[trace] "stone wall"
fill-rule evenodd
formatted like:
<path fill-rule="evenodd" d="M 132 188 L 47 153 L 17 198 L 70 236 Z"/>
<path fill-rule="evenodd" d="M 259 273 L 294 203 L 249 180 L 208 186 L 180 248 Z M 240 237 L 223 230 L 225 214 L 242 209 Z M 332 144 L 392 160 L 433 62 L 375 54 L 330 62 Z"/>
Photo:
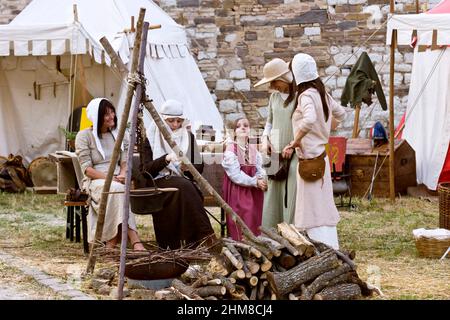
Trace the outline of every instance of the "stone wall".
<path fill-rule="evenodd" d="M 158 4 L 181 25 L 185 26 L 194 56 L 211 93 L 215 99 L 218 107 L 225 120 L 232 120 L 245 113 L 255 127 L 263 127 L 267 113 L 267 104 L 269 95 L 266 85 L 255 89 L 253 85 L 262 77 L 262 68 L 265 63 L 275 57 L 283 58 L 288 62 L 297 52 L 304 52 L 312 55 L 316 60 L 320 69 L 320 75 L 333 96 L 339 99 L 347 77 L 351 68 L 363 50 L 368 52 L 383 83 L 387 100 L 389 93 L 389 47 L 385 46 L 385 25 L 390 1 L 384 0 L 160 0 Z M 396 52 L 395 63 L 395 118 L 397 124 L 406 107 L 412 60 L 412 50 L 408 47 L 402 47 Z M 366 136 L 367 130 L 379 119 L 387 126 L 388 112 L 381 109 L 376 102 L 369 107 L 363 104 L 359 123 L 363 128 L 361 136 Z M 7 23 L 29 0 L 0 0 L 0 23 Z M 397 0 L 396 5 L 396 13 L 415 13 L 415 0 Z M 339 134 L 350 135 L 353 125 L 353 110 L 349 109 L 347 119 L 340 129 Z M 428 0 L 429 8 L 439 0 Z"/>

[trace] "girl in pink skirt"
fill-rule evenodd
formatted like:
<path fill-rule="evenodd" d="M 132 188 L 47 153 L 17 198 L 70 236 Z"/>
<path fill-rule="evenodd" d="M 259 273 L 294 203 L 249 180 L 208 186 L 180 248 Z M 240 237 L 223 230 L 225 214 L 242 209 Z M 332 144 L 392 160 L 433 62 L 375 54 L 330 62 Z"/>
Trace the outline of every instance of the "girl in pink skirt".
<path fill-rule="evenodd" d="M 222 165 L 225 171 L 223 183 L 223 198 L 242 219 L 255 235 L 259 235 L 258 227 L 261 225 L 264 192 L 267 188 L 267 184 L 262 166 L 262 158 L 255 145 L 249 143 L 250 126 L 248 119 L 241 118 L 236 120 L 233 126 L 234 134 L 234 140 L 228 143 L 224 155 Z M 235 240 L 242 240 L 242 233 L 240 227 L 227 216 L 227 223 L 228 235 Z"/>

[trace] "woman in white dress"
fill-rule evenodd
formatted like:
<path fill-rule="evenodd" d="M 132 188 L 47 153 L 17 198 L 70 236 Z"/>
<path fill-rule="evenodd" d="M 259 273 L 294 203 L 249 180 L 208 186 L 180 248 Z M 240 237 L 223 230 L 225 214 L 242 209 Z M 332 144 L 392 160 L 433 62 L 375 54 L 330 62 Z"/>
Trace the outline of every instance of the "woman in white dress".
<path fill-rule="evenodd" d="M 320 157 L 325 151 L 325 146 L 328 142 L 332 124 L 332 119 L 337 122 L 341 122 L 345 118 L 346 110 L 336 102 L 325 90 L 324 84 L 319 77 L 315 60 L 307 54 L 299 53 L 292 59 L 291 66 L 297 88 L 297 107 L 292 118 L 292 122 L 295 138 L 282 152 L 287 152 L 294 147 L 299 160 Z M 337 231 L 336 227 L 340 217 L 334 202 L 330 169 L 328 157 L 325 155 L 325 172 L 323 178 L 315 181 L 307 181 L 302 178 L 297 171 L 297 193 L 294 225 L 301 230 L 305 230 L 310 238 L 327 244 L 336 249 L 339 248 Z"/>

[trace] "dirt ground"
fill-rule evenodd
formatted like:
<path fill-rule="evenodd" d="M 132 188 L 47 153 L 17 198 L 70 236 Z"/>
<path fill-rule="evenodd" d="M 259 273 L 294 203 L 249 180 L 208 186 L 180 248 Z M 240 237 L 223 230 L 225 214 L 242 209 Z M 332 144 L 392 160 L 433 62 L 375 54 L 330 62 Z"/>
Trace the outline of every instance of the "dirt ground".
<path fill-rule="evenodd" d="M 371 202 L 355 199 L 356 208 L 349 211 L 341 210 L 341 220 L 338 226 L 341 249 L 356 250 L 355 262 L 358 266 L 358 273 L 362 279 L 379 287 L 384 295 L 373 299 L 450 299 L 450 258 L 445 260 L 418 258 L 411 230 L 418 228 L 436 228 L 438 221 L 438 198 L 400 198 L 393 204 L 383 199 L 375 199 Z M 95 294 L 89 287 L 89 277 L 81 278 L 87 264 L 87 258 L 83 253 L 82 244 L 65 240 L 65 213 L 63 209 L 61 196 L 28 194 L 12 195 L 0 193 L 0 251 L 20 257 L 32 265 L 51 275 L 65 280 L 75 288 L 101 299 L 106 298 Z M 0 264 L 0 294 L 6 298 L 29 299 L 61 299 L 58 295 L 43 289 L 31 279 L 16 272 L 7 266 Z M 143 240 L 154 240 L 150 216 L 137 216 L 137 224 Z M 220 226 L 212 220 L 216 233 L 220 235 Z M 209 208 L 217 216 L 221 215 L 219 208 Z M 96 269 L 109 265 L 98 261 Z"/>

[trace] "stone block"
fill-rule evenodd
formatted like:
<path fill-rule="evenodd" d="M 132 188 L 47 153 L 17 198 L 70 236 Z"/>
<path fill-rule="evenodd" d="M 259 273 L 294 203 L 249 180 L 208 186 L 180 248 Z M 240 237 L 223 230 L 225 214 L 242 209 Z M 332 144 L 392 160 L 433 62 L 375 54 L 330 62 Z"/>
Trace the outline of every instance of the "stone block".
<path fill-rule="evenodd" d="M 305 27 L 304 30 L 304 34 L 308 36 L 320 35 L 321 33 L 321 28 L 319 27 Z"/>
<path fill-rule="evenodd" d="M 339 69 L 337 66 L 333 66 L 333 65 L 325 69 L 325 74 L 327 75 L 331 75 L 335 74 L 339 75 L 340 74 Z"/>
<path fill-rule="evenodd" d="M 236 40 L 237 39 L 237 35 L 234 33 L 230 34 L 227 34 L 225 37 L 225 41 L 230 43 Z"/>
<path fill-rule="evenodd" d="M 232 70 L 230 73 L 230 78 L 235 79 L 245 79 L 246 77 L 246 70 L 244 69 L 240 69 L 238 70 Z"/>
<path fill-rule="evenodd" d="M 252 31 L 246 31 L 245 34 L 245 40 L 248 41 L 253 41 L 258 39 L 257 34 L 256 32 Z"/>
<path fill-rule="evenodd" d="M 283 38 L 284 36 L 284 31 L 282 27 L 276 27 L 275 30 L 275 38 Z"/>
<path fill-rule="evenodd" d="M 231 80 L 225 79 L 218 79 L 216 83 L 216 90 L 223 91 L 227 91 L 232 89 L 233 87 L 233 83 Z"/>
<path fill-rule="evenodd" d="M 284 3 L 284 0 L 258 0 L 257 3 L 263 5 L 271 5 L 280 4 Z"/>
<path fill-rule="evenodd" d="M 181 8 L 188 7 L 198 7 L 199 5 L 199 0 L 177 0 L 177 7 Z"/>
<path fill-rule="evenodd" d="M 237 105 L 236 101 L 228 99 L 226 100 L 221 100 L 219 103 L 219 111 L 223 113 L 233 113 L 237 111 Z"/>
<path fill-rule="evenodd" d="M 234 83 L 234 87 L 236 90 L 243 91 L 250 91 L 250 87 L 251 83 L 249 79 L 245 79 L 243 80 L 235 81 Z"/>

